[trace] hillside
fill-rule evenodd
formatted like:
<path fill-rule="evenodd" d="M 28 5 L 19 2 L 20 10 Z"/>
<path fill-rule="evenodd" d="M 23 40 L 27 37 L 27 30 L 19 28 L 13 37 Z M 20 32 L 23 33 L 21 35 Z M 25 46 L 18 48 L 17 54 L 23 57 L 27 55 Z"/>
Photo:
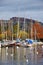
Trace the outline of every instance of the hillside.
<path fill-rule="evenodd" d="M 29 23 L 27 22 L 31 23 L 32 21 L 33 25 L 33 36 L 35 36 L 35 32 L 34 27 L 36 30 L 36 35 L 37 39 L 42 39 L 43 41 L 43 23 L 39 22 L 38 22 L 35 20 L 33 20 L 25 18 L 25 23 L 26 22 Z M 18 21 L 18 17 L 13 17 L 9 20 L 17 21 L 17 19 Z M 24 18 L 19 18 L 19 21 L 22 21 L 23 23 L 24 19 Z M 30 28 L 29 26 L 28 28 Z M 21 25 L 22 25 L 22 24 L 21 23 Z"/>

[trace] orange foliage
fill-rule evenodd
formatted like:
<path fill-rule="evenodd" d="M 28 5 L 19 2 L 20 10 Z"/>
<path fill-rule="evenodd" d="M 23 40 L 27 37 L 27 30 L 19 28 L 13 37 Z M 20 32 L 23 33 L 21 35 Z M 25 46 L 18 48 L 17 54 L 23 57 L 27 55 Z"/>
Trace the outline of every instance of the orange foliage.
<path fill-rule="evenodd" d="M 40 23 L 36 22 L 37 23 L 33 24 L 33 32 L 34 32 L 36 28 L 36 32 L 37 38 L 41 39 L 42 38 L 43 40 L 43 28 Z"/>

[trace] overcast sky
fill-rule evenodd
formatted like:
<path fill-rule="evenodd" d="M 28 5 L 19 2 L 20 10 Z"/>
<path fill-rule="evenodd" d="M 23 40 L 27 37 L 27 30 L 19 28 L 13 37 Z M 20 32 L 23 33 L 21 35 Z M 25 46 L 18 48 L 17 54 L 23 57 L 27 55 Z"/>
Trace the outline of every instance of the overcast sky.
<path fill-rule="evenodd" d="M 17 16 L 18 17 L 19 16 L 20 17 L 33 18 L 31 19 L 37 20 L 43 22 L 43 0 L 0 0 L 0 19 L 11 19 L 9 18 Z"/>

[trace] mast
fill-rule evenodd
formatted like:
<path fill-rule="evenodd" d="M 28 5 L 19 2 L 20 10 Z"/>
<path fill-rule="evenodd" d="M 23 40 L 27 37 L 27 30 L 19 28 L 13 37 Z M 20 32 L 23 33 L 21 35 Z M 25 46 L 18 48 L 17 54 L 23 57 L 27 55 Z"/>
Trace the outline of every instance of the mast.
<path fill-rule="evenodd" d="M 31 39 L 33 39 L 33 23 L 31 18 Z"/>
<path fill-rule="evenodd" d="M 36 27 L 35 29 L 35 42 L 36 40 Z"/>
<path fill-rule="evenodd" d="M 12 41 L 13 39 L 13 21 L 12 23 Z"/>
<path fill-rule="evenodd" d="M 6 42 L 7 40 L 7 25 L 6 28 L 5 32 L 6 30 Z M 6 26 L 6 21 L 5 24 Z"/>
<path fill-rule="evenodd" d="M 18 16 L 17 27 L 17 39 L 19 36 L 19 18 Z"/>
<path fill-rule="evenodd" d="M 3 35 L 4 29 L 4 24 L 2 20 L 1 22 L 1 32 Z M 3 40 L 3 36 L 2 35 L 2 40 Z"/>
<path fill-rule="evenodd" d="M 11 27 L 12 37 L 11 35 L 13 41 L 13 20 L 11 20 Z"/>
<path fill-rule="evenodd" d="M 24 19 L 24 33 L 25 31 L 25 17 Z"/>
<path fill-rule="evenodd" d="M 3 34 L 2 31 L 2 27 L 3 29 L 2 24 L 2 19 L 1 21 L 1 34 Z M 3 40 L 3 37 L 2 38 Z"/>
<path fill-rule="evenodd" d="M 25 17 L 24 19 L 24 33 L 25 33 Z M 24 34 L 24 38 L 25 38 L 25 34 Z"/>

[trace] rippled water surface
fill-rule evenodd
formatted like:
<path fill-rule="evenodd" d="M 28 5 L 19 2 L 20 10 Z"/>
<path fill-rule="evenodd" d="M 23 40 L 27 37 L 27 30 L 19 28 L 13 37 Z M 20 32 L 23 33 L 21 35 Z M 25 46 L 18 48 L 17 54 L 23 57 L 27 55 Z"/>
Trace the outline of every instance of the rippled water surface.
<path fill-rule="evenodd" d="M 37 46 L 39 47 L 35 46 L 37 47 L 27 47 L 29 48 L 21 47 L 10 47 L 8 48 L 9 47 L 4 48 L 0 48 L 0 65 L 43 65 L 43 47 Z"/>

